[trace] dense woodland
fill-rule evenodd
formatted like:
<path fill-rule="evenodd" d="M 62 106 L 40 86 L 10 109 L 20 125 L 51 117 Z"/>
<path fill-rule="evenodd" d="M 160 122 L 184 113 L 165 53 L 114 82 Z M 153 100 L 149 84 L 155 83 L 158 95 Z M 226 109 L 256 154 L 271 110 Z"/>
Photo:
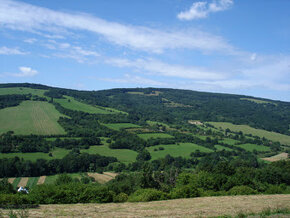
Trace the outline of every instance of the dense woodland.
<path fill-rule="evenodd" d="M 0 135 L 0 153 L 27 153 L 38 152 L 49 153 L 56 148 L 63 148 L 71 151 L 61 159 L 29 161 L 17 157 L 0 159 L 0 178 L 19 177 L 33 177 L 47 175 L 61 174 L 54 185 L 40 185 L 33 188 L 28 195 L 21 193 L 16 193 L 6 179 L 0 180 L 0 204 L 33 204 L 66 203 L 145 201 L 219 195 L 260 194 L 290 193 L 290 161 L 281 161 L 269 164 L 258 160 L 258 156 L 276 154 L 286 150 L 287 146 L 266 138 L 229 130 L 219 131 L 209 124 L 201 126 L 189 124 L 187 120 L 214 121 L 223 121 L 239 124 L 245 124 L 258 128 L 277 132 L 289 135 L 290 111 L 290 103 L 270 100 L 264 100 L 270 103 L 262 104 L 240 99 L 250 97 L 235 95 L 207 93 L 182 90 L 149 88 L 145 89 L 116 89 L 100 91 L 83 91 L 55 88 L 33 84 L 0 84 L 0 88 L 9 87 L 26 87 L 47 90 L 43 97 L 31 95 L 0 95 L 0 109 L 19 105 L 23 101 L 29 100 L 40 101 L 47 101 L 55 106 L 55 109 L 64 115 L 58 121 L 65 131 L 66 135 L 16 135 L 11 131 Z M 147 148 L 159 145 L 179 145 L 179 143 L 192 143 L 214 151 L 210 154 L 199 150 L 192 151 L 189 158 L 166 156 L 153 161 Z M 135 162 L 127 164 L 122 163 L 116 158 L 96 154 L 80 153 L 80 149 L 88 149 L 93 145 L 102 145 L 101 137 L 105 137 L 110 149 L 129 149 L 138 152 Z M 64 95 L 73 97 L 77 100 L 87 104 L 113 108 L 128 113 L 100 114 L 94 114 L 68 109 L 58 103 L 53 99 L 62 99 Z M 90 179 L 74 180 L 64 173 L 89 172 L 113 171 L 121 174 L 114 180 L 104 185 L 99 184 Z M 137 135 L 141 130 L 128 131 L 124 129 L 116 130 L 108 128 L 105 124 L 126 123 L 138 124 L 148 133 L 167 133 L 170 138 L 155 138 L 143 139 Z M 268 151 L 257 151 L 249 152 L 236 145 L 248 143 L 268 148 Z M 231 139 L 235 140 L 235 145 L 225 144 L 224 139 Z M 166 124 L 148 125 L 147 120 L 161 122 Z M 222 146 L 230 150 L 217 150 L 216 145 Z M 155 151 L 165 149 L 160 147 Z"/>

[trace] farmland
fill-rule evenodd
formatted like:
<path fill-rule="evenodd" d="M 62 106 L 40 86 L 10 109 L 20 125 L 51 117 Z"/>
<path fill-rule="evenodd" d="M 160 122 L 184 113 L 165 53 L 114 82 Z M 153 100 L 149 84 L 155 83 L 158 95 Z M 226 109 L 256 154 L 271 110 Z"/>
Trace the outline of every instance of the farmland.
<path fill-rule="evenodd" d="M 47 90 L 39 89 L 35 89 L 23 87 L 16 87 L 14 88 L 0 88 L 0 95 L 4 95 L 21 94 L 28 94 L 37 95 L 41 97 L 44 97 L 44 92 L 48 91 Z"/>
<path fill-rule="evenodd" d="M 121 129 L 132 128 L 140 128 L 141 126 L 135 124 L 129 123 L 112 123 L 108 124 L 101 124 L 111 129 L 116 130 L 117 130 L 117 131 Z"/>
<path fill-rule="evenodd" d="M 149 147 L 146 149 L 150 152 L 152 159 L 153 160 L 164 157 L 168 154 L 174 157 L 182 156 L 183 157 L 190 157 L 190 153 L 195 151 L 198 150 L 202 152 L 213 152 L 213 150 L 191 143 L 180 143 L 179 145 L 177 144 L 165 145 L 161 145 Z M 160 147 L 164 148 L 164 150 L 160 150 Z M 157 149 L 156 150 L 156 151 L 153 150 Z"/>
<path fill-rule="evenodd" d="M 146 133 L 142 134 L 138 134 L 139 137 L 145 140 L 147 140 L 151 138 L 172 138 L 174 137 L 170 135 L 165 133 Z"/>
<path fill-rule="evenodd" d="M 233 131 L 237 131 L 235 132 L 241 131 L 245 134 L 250 134 L 255 135 L 260 137 L 264 137 L 270 140 L 277 141 L 278 141 L 283 144 L 290 145 L 290 136 L 281 134 L 280 133 L 270 132 L 265 130 L 257 129 L 251 127 L 247 125 L 236 125 L 231 123 L 223 122 L 208 122 L 212 125 L 218 128 L 226 129 L 228 128 Z"/>
<path fill-rule="evenodd" d="M 218 151 L 224 150 L 228 151 L 232 151 L 232 149 L 221 145 L 215 145 L 215 147 L 217 150 Z"/>
<path fill-rule="evenodd" d="M 60 116 L 63 116 L 55 109 L 53 105 L 47 102 L 31 101 L 23 101 L 19 106 L 6 108 L 0 110 L 0 117 L 1 123 L 6 124 L 0 126 L 0 134 L 4 133 L 11 130 L 16 134 L 21 134 L 25 135 L 30 134 L 46 135 L 57 134 L 65 134 L 64 130 L 57 122 Z"/>
<path fill-rule="evenodd" d="M 289 217 L 289 208 L 290 195 L 281 195 L 260 195 L 238 196 L 201 197 L 196 198 L 149 202 L 127 203 L 89 204 L 68 204 L 46 205 L 42 205 L 38 208 L 28 210 L 29 217 L 83 217 L 84 215 L 87 217 L 95 217 L 96 215 L 99 217 L 144 217 L 145 213 L 147 217 L 232 217 L 246 217 L 246 214 L 253 214 L 253 215 L 277 209 L 288 209 L 285 215 L 281 213 L 272 217 Z M 2 210 L 3 214 L 7 214 L 10 210 Z M 260 217 L 258 214 L 253 217 Z"/>
<path fill-rule="evenodd" d="M 269 157 L 265 158 L 261 158 L 266 161 L 273 162 L 282 160 L 286 160 L 289 159 L 288 154 L 289 153 L 282 153 Z"/>
<path fill-rule="evenodd" d="M 108 114 L 115 113 L 114 111 L 110 110 L 106 110 L 99 107 L 97 107 L 80 102 L 69 96 L 65 96 L 65 99 L 54 99 L 54 101 L 58 103 L 65 108 L 72 110 L 82 111 L 85 112 L 95 114 Z"/>
<path fill-rule="evenodd" d="M 259 151 L 270 151 L 270 148 L 262 145 L 251 144 L 247 143 L 248 144 L 235 145 L 235 146 L 245 149 L 247 151 L 253 152 L 254 150 Z"/>

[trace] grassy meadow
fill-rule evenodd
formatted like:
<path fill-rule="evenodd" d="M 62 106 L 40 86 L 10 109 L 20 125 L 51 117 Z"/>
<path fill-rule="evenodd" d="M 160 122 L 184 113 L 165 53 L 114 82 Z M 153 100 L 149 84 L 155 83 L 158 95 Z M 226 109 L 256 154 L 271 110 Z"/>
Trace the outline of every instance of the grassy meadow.
<path fill-rule="evenodd" d="M 145 140 L 147 140 L 151 138 L 174 138 L 174 137 L 168 134 L 164 133 L 146 133 L 142 134 L 137 134 L 139 137 Z"/>
<path fill-rule="evenodd" d="M 29 134 L 47 135 L 56 134 L 65 134 L 64 129 L 59 125 L 57 121 L 62 114 L 57 111 L 53 105 L 47 102 L 37 101 L 24 101 L 18 106 L 5 108 L 0 110 L 0 117 L 1 123 L 6 124 L 0 126 L 0 134 L 4 133 L 11 130 L 16 134 L 28 135 Z"/>
<path fill-rule="evenodd" d="M 212 125 L 218 128 L 226 129 L 228 128 L 233 131 L 241 131 L 245 134 L 250 134 L 255 135 L 260 137 L 264 137 L 270 140 L 277 141 L 278 141 L 283 144 L 290 145 L 290 136 L 285 135 L 278 133 L 268 131 L 264 130 L 258 129 L 253 128 L 247 125 L 236 125 L 231 123 L 225 122 L 208 122 Z"/>
<path fill-rule="evenodd" d="M 101 124 L 111 129 L 116 130 L 117 130 L 117 131 L 121 129 L 132 128 L 141 128 L 141 126 L 135 124 L 129 123 L 112 123 L 108 124 Z"/>
<path fill-rule="evenodd" d="M 217 150 L 218 151 L 222 151 L 223 150 L 228 151 L 232 151 L 233 149 L 220 145 L 216 145 L 214 146 Z"/>
<path fill-rule="evenodd" d="M 149 147 L 146 149 L 150 152 L 152 159 L 153 160 L 164 157 L 168 154 L 174 157 L 182 156 L 187 158 L 190 157 L 190 153 L 196 151 L 196 150 L 200 150 L 202 152 L 212 152 L 214 151 L 205 147 L 201 146 L 191 143 L 178 143 L 180 144 L 161 145 Z M 160 146 L 164 148 L 164 150 L 159 150 Z M 157 151 L 154 151 L 154 149 L 157 149 Z"/>
<path fill-rule="evenodd" d="M 253 152 L 254 150 L 259 151 L 270 151 L 270 148 L 262 145 L 259 145 L 247 143 L 248 144 L 235 145 L 235 146 L 245 149 L 247 151 Z"/>
<path fill-rule="evenodd" d="M 4 95 L 19 94 L 28 94 L 37 95 L 43 97 L 45 97 L 44 94 L 47 90 L 39 89 L 35 89 L 23 87 L 17 87 L 13 88 L 0 88 L 0 95 Z"/>

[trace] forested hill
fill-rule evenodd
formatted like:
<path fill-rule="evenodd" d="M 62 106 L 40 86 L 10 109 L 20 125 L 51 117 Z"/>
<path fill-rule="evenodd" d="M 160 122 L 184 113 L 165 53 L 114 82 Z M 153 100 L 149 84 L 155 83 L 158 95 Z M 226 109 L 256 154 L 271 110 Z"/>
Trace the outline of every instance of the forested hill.
<path fill-rule="evenodd" d="M 45 90 L 45 96 L 52 98 L 62 98 L 63 95 L 73 97 L 77 100 L 93 105 L 112 108 L 129 113 L 128 119 L 133 122 L 142 122 L 148 120 L 153 120 L 173 124 L 181 124 L 188 123 L 189 120 L 211 121 L 222 122 L 230 122 L 236 124 L 246 124 L 253 127 L 290 135 L 289 125 L 290 123 L 290 102 L 285 102 L 240 95 L 224 94 L 200 92 L 187 90 L 160 88 L 136 88 L 114 89 L 98 91 L 81 91 L 51 87 L 37 84 L 21 83 L 23 84 L 0 84 L 0 88 L 19 87 L 25 87 Z M 6 102 L 2 98 L 1 103 Z"/>

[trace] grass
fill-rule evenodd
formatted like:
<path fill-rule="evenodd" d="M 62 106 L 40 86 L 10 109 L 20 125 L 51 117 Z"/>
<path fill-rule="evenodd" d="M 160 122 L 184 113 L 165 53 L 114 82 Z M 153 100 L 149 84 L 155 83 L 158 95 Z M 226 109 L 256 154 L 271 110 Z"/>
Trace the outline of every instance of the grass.
<path fill-rule="evenodd" d="M 113 123 L 109 124 L 101 124 L 111 129 L 119 131 L 118 130 L 125 128 L 123 129 L 130 128 L 140 128 L 141 126 L 135 124 L 129 123 Z"/>
<path fill-rule="evenodd" d="M 14 88 L 0 88 L 0 95 L 18 94 L 28 94 L 37 95 L 43 97 L 45 97 L 44 94 L 47 90 L 37 89 L 28 88 L 24 87 L 16 87 Z"/>
<path fill-rule="evenodd" d="M 156 125 L 162 125 L 169 129 L 171 127 L 169 125 L 161 122 L 153 121 L 148 120 L 148 121 L 145 122 L 147 123 L 151 126 Z"/>
<path fill-rule="evenodd" d="M 245 134 L 250 134 L 255 135 L 260 137 L 264 137 L 270 140 L 274 141 L 278 141 L 283 144 L 290 145 L 290 136 L 264 130 L 258 129 L 253 128 L 247 125 L 236 125 L 231 123 L 225 122 L 208 122 L 218 128 L 221 127 L 222 129 L 226 129 L 228 128 L 233 131 L 237 131 L 235 132 L 241 131 Z"/>
<path fill-rule="evenodd" d="M 262 158 L 261 159 L 269 162 L 273 162 L 281 160 L 286 160 L 290 157 L 288 157 L 288 153 L 281 153 L 270 157 Z"/>
<path fill-rule="evenodd" d="M 117 113 L 109 109 L 107 110 L 103 108 L 90 105 L 76 100 L 72 97 L 68 96 L 65 96 L 65 99 L 56 99 L 55 97 L 54 101 L 58 103 L 65 108 L 72 110 L 81 111 L 94 114 L 108 114 Z"/>
<path fill-rule="evenodd" d="M 262 145 L 259 145 L 247 143 L 248 144 L 235 145 L 235 146 L 245 149 L 247 151 L 253 152 L 254 150 L 259 151 L 270 151 L 270 148 Z"/>
<path fill-rule="evenodd" d="M 137 134 L 139 137 L 145 140 L 147 140 L 151 138 L 174 138 L 174 137 L 168 134 L 164 133 L 146 133 L 142 134 Z"/>
<path fill-rule="evenodd" d="M 91 154 L 99 154 L 105 156 L 110 156 L 115 157 L 121 162 L 126 163 L 130 163 L 136 161 L 137 153 L 135 151 L 127 149 L 111 149 L 106 145 L 103 145 L 99 146 L 92 146 L 88 149 L 82 149 L 81 152 L 83 152 Z"/>
<path fill-rule="evenodd" d="M 265 215 L 269 214 L 269 210 L 281 214 L 285 213 L 289 215 L 289 209 L 290 195 L 283 195 L 260 195 L 238 196 L 201 197 L 195 198 L 158 201 L 149 202 L 127 203 L 85 204 L 65 204 L 41 205 L 37 208 L 29 209 L 29 217 L 84 217 L 82 216 L 91 217 L 144 217 L 144 214 L 149 217 L 237 217 L 241 214 L 258 214 Z M 9 209 L 2 209 L 3 216 L 9 213 Z M 275 217 L 288 217 L 284 215 L 285 216 L 272 216 Z"/>
<path fill-rule="evenodd" d="M 12 184 L 13 188 L 16 189 L 21 179 L 21 177 L 17 177 L 17 179 L 16 177 Z"/>
<path fill-rule="evenodd" d="M 213 146 L 217 149 L 217 151 L 225 150 L 226 151 L 232 151 L 232 149 L 221 145 L 217 145 Z"/>
<path fill-rule="evenodd" d="M 28 181 L 26 186 L 30 189 L 35 186 L 36 186 L 38 181 L 39 177 L 29 177 Z"/>
<path fill-rule="evenodd" d="M 0 134 L 4 133 L 11 130 L 16 134 L 28 135 L 31 134 L 45 135 L 58 134 L 65 134 L 64 129 L 58 124 L 57 120 L 63 115 L 58 112 L 53 105 L 47 102 L 37 101 L 23 101 L 19 106 L 6 108 L 0 110 L 0 117 L 1 123 L 3 123 L 0 127 Z"/>
<path fill-rule="evenodd" d="M 262 100 L 251 98 L 240 98 L 240 100 L 245 100 L 253 102 L 259 104 L 271 104 L 276 105 L 278 104 L 268 101 Z"/>
<path fill-rule="evenodd" d="M 228 138 L 226 138 L 220 141 L 220 142 L 230 145 L 234 145 L 238 142 L 240 141 L 234 139 Z"/>
<path fill-rule="evenodd" d="M 0 153 L 0 158 L 12 158 L 18 156 L 19 158 L 23 158 L 25 160 L 29 160 L 33 162 L 34 162 L 38 159 L 47 159 L 45 160 L 60 159 L 64 157 L 64 156 L 70 152 L 70 150 L 68 150 L 60 148 L 56 148 L 51 152 L 53 155 L 53 157 L 50 157 L 48 153 L 37 152 L 31 153 Z"/>
<path fill-rule="evenodd" d="M 153 160 L 164 157 L 168 154 L 174 157 L 182 156 L 183 157 L 190 157 L 190 153 L 196 151 L 196 150 L 200 150 L 202 152 L 213 152 L 213 150 L 191 143 L 181 143 L 179 144 L 161 145 L 149 147 L 146 149 L 150 152 L 152 159 Z M 164 148 L 164 150 L 159 150 L 160 146 Z M 157 149 L 157 151 L 154 151 L 154 149 Z"/>

